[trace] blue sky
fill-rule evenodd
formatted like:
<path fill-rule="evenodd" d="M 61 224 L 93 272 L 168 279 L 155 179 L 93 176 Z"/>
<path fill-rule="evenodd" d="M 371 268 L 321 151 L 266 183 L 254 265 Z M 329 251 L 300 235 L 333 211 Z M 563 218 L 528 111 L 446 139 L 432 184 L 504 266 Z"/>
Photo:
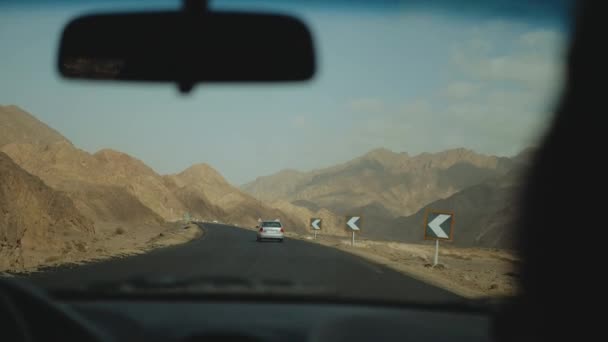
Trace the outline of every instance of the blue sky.
<path fill-rule="evenodd" d="M 142 160 L 160 173 L 178 172 L 194 163 L 206 162 L 218 169 L 229 181 L 238 184 L 287 168 L 309 170 L 345 161 L 378 147 L 414 154 L 463 147 L 490 154 L 512 155 L 537 140 L 550 116 L 552 100 L 559 89 L 566 30 L 564 23 L 557 20 L 514 19 L 480 15 L 465 17 L 426 9 L 378 11 L 337 11 L 321 7 L 303 8 L 296 3 L 280 9 L 292 9 L 310 25 L 316 40 L 320 67 L 317 77 L 309 83 L 282 85 L 201 85 L 189 96 L 181 96 L 174 86 L 63 81 L 54 70 L 54 55 L 62 25 L 71 17 L 89 9 L 109 9 L 111 3 L 76 5 L 69 3 L 46 8 L 41 6 L 23 8 L 15 5 L 0 10 L 0 104 L 17 104 L 59 131 L 79 147 L 92 153 L 104 147 L 121 150 Z"/>

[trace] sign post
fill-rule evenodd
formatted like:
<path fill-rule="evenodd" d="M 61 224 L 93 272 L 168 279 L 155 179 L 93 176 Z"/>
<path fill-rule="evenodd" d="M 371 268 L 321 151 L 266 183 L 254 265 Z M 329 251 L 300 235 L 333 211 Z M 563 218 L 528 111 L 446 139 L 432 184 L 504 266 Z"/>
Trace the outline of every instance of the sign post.
<path fill-rule="evenodd" d="M 346 228 L 351 230 L 352 234 L 352 236 L 351 245 L 354 246 L 355 242 L 355 232 L 361 230 L 361 226 L 360 219 L 361 221 L 361 216 L 346 216 Z"/>
<path fill-rule="evenodd" d="M 439 239 L 435 240 L 436 243 L 435 247 L 435 253 L 434 262 L 433 266 L 436 266 L 438 263 L 438 259 L 439 243 Z"/>
<path fill-rule="evenodd" d="M 433 266 L 438 266 L 439 245 L 439 241 L 442 240 L 453 241 L 454 212 L 427 210 L 425 219 L 424 230 L 424 240 L 435 240 L 435 249 L 434 262 Z"/>
<path fill-rule="evenodd" d="M 314 233 L 314 239 L 316 239 L 318 229 L 319 230 L 321 230 L 322 224 L 322 219 L 320 218 L 311 218 L 310 221 L 310 225 Z"/>

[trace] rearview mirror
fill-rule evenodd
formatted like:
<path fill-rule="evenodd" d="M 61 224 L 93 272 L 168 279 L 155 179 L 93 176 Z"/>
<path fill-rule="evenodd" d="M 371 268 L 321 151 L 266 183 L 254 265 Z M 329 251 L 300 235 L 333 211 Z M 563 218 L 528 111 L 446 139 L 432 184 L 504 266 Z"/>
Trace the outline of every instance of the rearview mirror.
<path fill-rule="evenodd" d="M 284 15 L 229 12 L 213 12 L 202 10 L 197 12 L 175 11 L 88 15 L 74 19 L 65 27 L 61 38 L 58 56 L 58 68 L 61 75 L 67 78 L 105 80 L 156 82 L 176 82 L 182 91 L 188 91 L 198 82 L 256 82 L 301 81 L 310 79 L 315 73 L 315 60 L 312 37 L 307 27 L 298 19 Z"/>

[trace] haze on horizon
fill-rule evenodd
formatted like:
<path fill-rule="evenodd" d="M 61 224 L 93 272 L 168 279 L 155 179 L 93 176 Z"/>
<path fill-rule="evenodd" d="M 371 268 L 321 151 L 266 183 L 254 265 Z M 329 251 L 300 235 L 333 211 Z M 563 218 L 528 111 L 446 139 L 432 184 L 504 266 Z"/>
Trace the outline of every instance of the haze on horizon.
<path fill-rule="evenodd" d="M 412 155 L 460 147 L 487 154 L 512 156 L 536 141 L 549 118 L 553 98 L 559 89 L 566 29 L 563 23 L 527 19 L 467 18 L 429 11 L 398 13 L 325 12 L 320 8 L 298 8 L 297 2 L 290 7 L 311 26 L 316 39 L 319 61 L 318 76 L 310 83 L 268 86 L 200 86 L 188 97 L 180 96 L 174 86 L 125 85 L 70 82 L 60 79 L 54 68 L 56 45 L 62 25 L 70 18 L 86 9 L 108 9 L 108 5 L 92 2 L 85 5 L 70 4 L 27 11 L 16 5 L 0 12 L 0 38 L 4 53 L 0 67 L 0 105 L 16 104 L 57 130 L 79 147 L 91 152 L 104 148 L 120 150 L 140 159 L 160 173 L 176 173 L 195 163 L 209 163 L 233 184 L 241 184 L 286 168 L 302 170 L 316 169 L 343 162 L 380 147 Z M 124 3 L 123 7 L 136 8 L 135 3 Z M 24 31 L 22 21 L 32 22 Z"/>

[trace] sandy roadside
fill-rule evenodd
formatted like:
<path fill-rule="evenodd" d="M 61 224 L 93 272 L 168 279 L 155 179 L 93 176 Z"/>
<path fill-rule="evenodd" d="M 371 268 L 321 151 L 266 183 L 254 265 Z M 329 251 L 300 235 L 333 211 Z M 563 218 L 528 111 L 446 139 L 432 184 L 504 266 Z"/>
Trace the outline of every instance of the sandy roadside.
<path fill-rule="evenodd" d="M 358 240 L 353 248 L 350 240 L 340 237 L 319 236 L 315 241 L 308 235 L 302 235 L 287 233 L 289 237 L 335 248 L 367 259 L 428 283 L 448 290 L 465 297 L 472 298 L 491 296 L 507 296 L 515 294 L 517 290 L 517 266 L 520 260 L 511 252 L 502 250 L 475 248 L 458 248 L 445 243 L 440 246 L 439 261 L 439 267 L 432 268 L 434 253 L 434 245 L 426 244 L 412 244 L 363 240 Z"/>
<path fill-rule="evenodd" d="M 203 231 L 196 224 L 187 224 L 176 222 L 170 222 L 160 225 L 141 225 L 129 226 L 127 230 L 123 224 L 115 223 L 96 224 L 96 234 L 91 240 L 72 248 L 51 252 L 40 256 L 40 260 L 34 266 L 17 269 L 0 270 L 2 272 L 29 273 L 43 268 L 57 266 L 65 264 L 76 264 L 76 265 L 118 257 L 124 257 L 144 253 L 150 250 L 188 242 L 203 235 Z"/>
<path fill-rule="evenodd" d="M 177 222 L 171 222 L 160 226 L 144 225 L 130 228 L 128 233 L 118 234 L 118 228 L 108 234 L 103 238 L 96 242 L 95 249 L 95 254 L 80 261 L 87 261 L 104 259 L 118 256 L 122 257 L 144 253 L 153 249 L 174 245 L 187 242 L 202 236 L 203 232 L 196 224 L 185 224 Z"/>

